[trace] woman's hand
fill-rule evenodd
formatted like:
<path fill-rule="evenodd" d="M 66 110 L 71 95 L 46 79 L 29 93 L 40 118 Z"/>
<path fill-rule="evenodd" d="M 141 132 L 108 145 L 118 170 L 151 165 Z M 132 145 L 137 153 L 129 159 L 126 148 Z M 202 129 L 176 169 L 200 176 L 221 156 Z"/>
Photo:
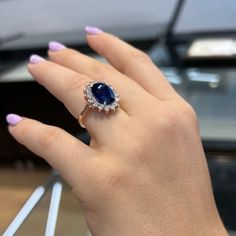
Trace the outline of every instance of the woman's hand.
<path fill-rule="evenodd" d="M 151 61 L 147 55 L 111 35 L 94 28 L 87 28 L 87 40 L 92 49 L 102 56 L 106 58 L 110 65 L 101 63 L 76 51 L 54 42 L 49 45 L 49 62 L 37 56 L 32 57 L 28 69 L 35 79 L 61 101 L 77 120 L 86 103 L 83 93 L 84 86 L 88 81 L 95 80 L 102 81 L 113 86 L 118 92 L 120 96 L 120 107 L 114 112 L 107 114 L 91 110 L 84 119 L 84 123 L 91 136 L 90 146 L 86 145 L 61 129 L 43 124 L 34 120 L 17 117 L 13 115 L 8 116 L 9 130 L 15 139 L 46 160 L 57 170 L 72 187 L 73 191 L 80 201 L 90 229 L 93 235 L 123 235 L 182 235 L 227 235 L 218 214 L 213 197 L 208 170 L 199 134 L 196 115 L 190 105 L 183 100 L 174 90 L 162 74 Z"/>

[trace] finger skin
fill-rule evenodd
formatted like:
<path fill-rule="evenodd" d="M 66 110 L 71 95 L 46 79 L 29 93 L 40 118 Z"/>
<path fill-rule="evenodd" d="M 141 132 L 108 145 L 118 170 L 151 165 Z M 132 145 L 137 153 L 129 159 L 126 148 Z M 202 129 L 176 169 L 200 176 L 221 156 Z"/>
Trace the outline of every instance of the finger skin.
<path fill-rule="evenodd" d="M 36 80 L 38 82 L 42 85 L 61 101 L 75 118 L 78 119 L 81 112 L 86 105 L 87 101 L 85 100 L 83 90 L 86 83 L 92 80 L 92 79 L 85 75 L 81 74 L 52 62 L 46 61 L 36 64 L 28 64 L 28 70 Z M 103 130 L 108 127 L 112 128 L 118 119 L 121 123 L 121 120 L 127 119 L 128 115 L 119 107 L 115 112 L 111 112 L 107 114 L 93 110 L 89 111 L 85 118 L 83 122 L 90 133 L 90 135 L 98 141 L 103 142 L 103 138 L 107 139 L 107 135 L 101 135 Z"/>
<path fill-rule="evenodd" d="M 46 61 L 36 64 L 28 64 L 28 70 L 36 80 L 39 83 L 43 86 L 62 102 L 64 103 L 67 108 L 75 118 L 78 118 L 81 110 L 83 109 L 86 104 L 83 94 L 83 88 L 85 84 L 91 80 L 91 79 L 83 75 L 76 73 L 69 69 L 48 61 Z"/>
<path fill-rule="evenodd" d="M 118 38 L 110 34 L 106 33 L 101 33 L 96 35 L 87 35 L 87 40 L 90 47 L 94 50 L 100 55 L 106 58 L 107 61 L 114 67 L 122 73 L 133 79 L 149 92 L 159 99 L 172 99 L 176 94 L 174 90 L 158 68 L 153 64 L 151 60 L 146 54 L 139 50 L 126 43 Z"/>
<path fill-rule="evenodd" d="M 140 106 L 136 101 L 138 97 L 142 96 L 143 97 L 147 97 L 148 95 L 145 90 L 132 80 L 126 76 L 119 72 L 111 66 L 100 62 L 75 50 L 69 48 L 65 48 L 65 49 L 55 52 L 49 50 L 48 53 L 50 60 L 58 64 L 71 69 L 72 70 L 81 74 L 83 74 L 93 79 L 94 80 L 103 81 L 107 83 L 112 85 L 118 92 L 121 98 L 120 103 L 125 112 L 130 115 L 142 112 L 139 110 Z M 147 98 L 142 100 L 147 101 Z"/>
<path fill-rule="evenodd" d="M 198 131 L 196 115 L 189 105 L 176 97 L 172 101 L 170 90 L 166 87 L 158 87 L 161 78 L 157 77 L 158 83 L 153 82 L 153 87 L 148 87 L 146 83 L 142 85 L 149 93 L 143 89 L 133 104 L 143 110 L 143 117 L 136 113 L 125 122 L 113 120 L 110 125 L 108 117 L 107 124 L 98 135 L 104 135 L 108 137 L 107 145 L 98 145 L 92 138 L 91 149 L 73 141 L 60 130 L 55 131 L 52 127 L 38 124 L 25 118 L 7 119 L 8 123 L 16 126 L 10 128 L 10 132 L 23 144 L 46 159 L 67 178 L 68 183 L 72 182 L 74 192 L 79 199 L 91 233 L 96 236 L 137 235 L 173 235 L 177 236 L 190 235 L 203 235 L 207 236 L 218 235 L 227 235 L 221 222 L 214 202 L 207 165 Z M 139 59 L 125 56 L 128 61 L 123 72 L 127 73 L 132 67 L 138 67 L 140 82 L 133 77 L 133 84 L 141 83 L 152 78 L 151 73 L 146 75 L 142 74 L 145 70 L 150 71 L 150 60 L 141 55 Z M 91 37 L 99 37 L 104 34 L 100 31 L 100 35 L 94 35 Z M 127 87 L 126 93 L 132 92 L 131 88 Z M 99 32 L 89 27 L 90 32 Z M 53 76 L 59 76 L 60 69 Z M 53 83 L 58 82 L 52 76 Z M 146 63 L 144 68 L 140 61 Z M 85 68 L 90 66 L 85 63 Z M 117 58 L 118 62 L 123 58 Z M 151 103 L 149 97 L 153 98 Z M 114 42 L 118 48 L 118 43 Z M 90 71 L 88 67 L 85 71 Z"/>
<path fill-rule="evenodd" d="M 53 126 L 46 125 L 37 121 L 31 119 L 23 118 L 17 125 L 13 126 L 9 125 L 9 131 L 14 138 L 20 143 L 39 156 L 44 158 L 52 167 L 59 171 L 59 172 L 68 183 L 73 186 L 79 181 L 78 174 L 76 173 L 81 173 L 84 168 L 86 164 L 86 158 L 91 157 L 92 153 L 91 148 L 84 144 L 82 142 L 61 129 Z"/>

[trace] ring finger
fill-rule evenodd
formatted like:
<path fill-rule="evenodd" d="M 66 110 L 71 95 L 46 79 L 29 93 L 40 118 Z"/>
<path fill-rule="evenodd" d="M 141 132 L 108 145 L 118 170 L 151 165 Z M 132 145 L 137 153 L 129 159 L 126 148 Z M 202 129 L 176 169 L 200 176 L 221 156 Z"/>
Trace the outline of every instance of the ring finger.
<path fill-rule="evenodd" d="M 30 72 L 36 80 L 48 90 L 63 103 L 75 118 L 78 119 L 81 112 L 86 105 L 86 101 L 84 98 L 83 91 L 84 85 L 88 82 L 92 80 L 87 76 L 77 73 L 69 69 L 51 62 L 45 60 L 37 56 L 32 56 L 28 68 Z M 99 142 L 102 138 L 104 136 L 102 131 L 108 128 L 111 136 L 115 127 L 117 127 L 119 123 L 128 119 L 128 115 L 126 113 L 123 109 L 119 107 L 116 112 L 111 112 L 107 114 L 102 113 L 104 112 L 90 111 L 84 119 L 84 123 L 90 134 L 95 140 Z M 118 91 L 122 97 L 122 91 Z M 119 122 L 113 122 L 115 121 L 119 120 Z M 99 136 L 99 141 L 97 136 Z"/>

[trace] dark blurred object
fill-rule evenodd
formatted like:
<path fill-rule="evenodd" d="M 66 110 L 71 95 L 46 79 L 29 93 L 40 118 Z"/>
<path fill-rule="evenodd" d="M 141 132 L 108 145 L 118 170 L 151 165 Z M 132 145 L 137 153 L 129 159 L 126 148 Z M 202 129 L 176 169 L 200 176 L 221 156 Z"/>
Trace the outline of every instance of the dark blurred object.
<path fill-rule="evenodd" d="M 222 155 L 216 154 L 210 154 L 209 152 L 208 159 L 208 164 L 211 176 L 212 183 L 214 191 L 214 194 L 217 205 L 218 210 L 226 228 L 230 230 L 236 230 L 236 200 L 235 202 L 236 194 L 236 154 L 228 155 L 220 154 Z"/>
<path fill-rule="evenodd" d="M 0 141 L 0 158 L 1 164 L 6 163 L 11 163 L 16 160 L 26 161 L 31 158 L 34 162 L 42 162 L 43 159 L 33 158 L 35 155 L 30 152 L 24 147 L 16 142 L 9 134 L 7 130 L 7 125 L 5 119 L 6 114 L 11 113 L 16 113 L 27 117 L 36 119 L 47 124 L 54 125 L 58 126 L 63 128 L 75 136 L 77 131 L 80 132 L 82 131 L 76 119 L 73 118 L 65 108 L 63 104 L 54 97 L 41 86 L 34 81 L 30 82 L 20 82 L 0 83 L 0 106 L 1 110 L 0 117 Z"/>

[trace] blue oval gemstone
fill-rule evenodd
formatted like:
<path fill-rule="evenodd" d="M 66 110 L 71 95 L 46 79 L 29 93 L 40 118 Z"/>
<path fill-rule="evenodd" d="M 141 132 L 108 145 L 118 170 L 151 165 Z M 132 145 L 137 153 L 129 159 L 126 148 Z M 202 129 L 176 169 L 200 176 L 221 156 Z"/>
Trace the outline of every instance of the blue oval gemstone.
<path fill-rule="evenodd" d="M 98 83 L 93 84 L 91 88 L 92 93 L 95 99 L 101 104 L 109 105 L 113 103 L 115 100 L 115 95 L 113 91 L 109 86 L 104 83 L 102 83 L 98 82 Z"/>

